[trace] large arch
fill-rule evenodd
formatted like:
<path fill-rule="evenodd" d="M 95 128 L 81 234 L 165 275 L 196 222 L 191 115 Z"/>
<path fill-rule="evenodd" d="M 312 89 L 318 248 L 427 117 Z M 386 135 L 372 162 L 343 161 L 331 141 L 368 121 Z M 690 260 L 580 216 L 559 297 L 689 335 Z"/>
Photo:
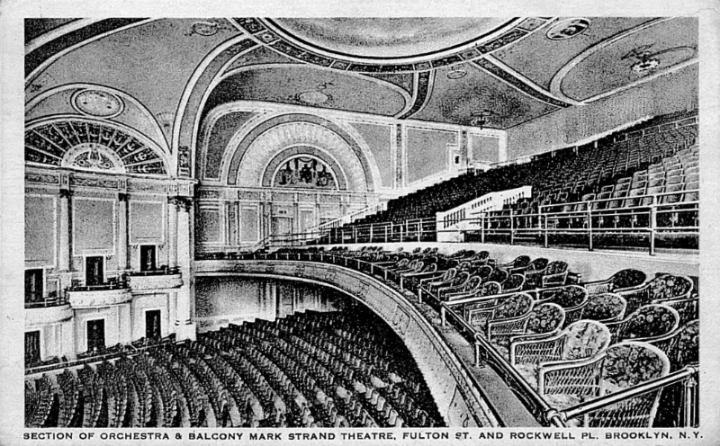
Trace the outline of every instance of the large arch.
<path fill-rule="evenodd" d="M 267 152 L 276 154 L 292 145 L 303 144 L 323 148 L 334 156 L 347 172 L 349 183 L 357 187 L 356 192 L 375 192 L 377 182 L 374 173 L 378 170 L 373 161 L 365 152 L 360 143 L 344 129 L 335 123 L 319 116 L 303 113 L 289 113 L 270 118 L 254 127 L 233 149 L 234 137 L 229 146 L 232 151 L 226 154 L 223 167 L 222 182 L 229 185 L 246 185 L 259 186 L 263 181 L 253 175 L 241 184 L 237 181 L 241 171 L 244 175 L 253 171 L 246 166 L 267 166 L 271 159 Z M 302 130 L 296 137 L 286 131 L 293 128 Z M 332 147 L 326 146 L 332 143 Z"/>

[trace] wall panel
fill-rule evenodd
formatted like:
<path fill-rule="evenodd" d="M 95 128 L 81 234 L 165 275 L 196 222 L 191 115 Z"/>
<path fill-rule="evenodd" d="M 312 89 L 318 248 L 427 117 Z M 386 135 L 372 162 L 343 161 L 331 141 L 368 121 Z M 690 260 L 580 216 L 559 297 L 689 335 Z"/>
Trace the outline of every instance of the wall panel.
<path fill-rule="evenodd" d="M 407 183 L 415 182 L 432 175 L 448 170 L 448 144 L 458 144 L 458 134 L 454 132 L 430 129 L 423 129 L 412 127 L 407 127 L 406 152 Z"/>
<path fill-rule="evenodd" d="M 116 203 L 114 199 L 108 199 L 76 197 L 73 201 L 73 254 L 80 255 L 87 251 L 107 251 L 114 254 L 116 235 Z"/>
<path fill-rule="evenodd" d="M 27 195 L 25 201 L 25 261 L 40 262 L 44 265 L 49 266 L 55 264 L 56 252 L 56 237 L 57 233 L 56 212 L 56 199 L 52 196 L 35 196 Z"/>

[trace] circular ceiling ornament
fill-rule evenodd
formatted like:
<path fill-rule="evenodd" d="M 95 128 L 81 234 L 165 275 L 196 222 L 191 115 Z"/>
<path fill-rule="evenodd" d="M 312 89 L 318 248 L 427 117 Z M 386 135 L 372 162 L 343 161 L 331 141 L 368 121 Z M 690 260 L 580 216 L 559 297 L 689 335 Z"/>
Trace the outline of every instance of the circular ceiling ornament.
<path fill-rule="evenodd" d="M 320 105 L 325 103 L 332 98 L 328 95 L 320 91 L 307 91 L 298 94 L 297 99 L 302 102 L 311 105 Z"/>
<path fill-rule="evenodd" d="M 447 73 L 447 78 L 452 79 L 459 79 L 464 77 L 467 75 L 467 71 L 462 69 L 457 69 Z"/>
<path fill-rule="evenodd" d="M 572 18 L 559 21 L 550 27 L 546 33 L 546 38 L 553 40 L 562 40 L 571 38 L 581 34 L 588 29 L 590 22 L 588 19 L 582 18 Z"/>
<path fill-rule="evenodd" d="M 104 91 L 92 89 L 87 89 L 75 93 L 71 99 L 72 106 L 79 112 L 85 115 L 103 118 L 110 118 L 120 115 L 124 109 L 124 104 L 121 98 L 111 93 Z"/>

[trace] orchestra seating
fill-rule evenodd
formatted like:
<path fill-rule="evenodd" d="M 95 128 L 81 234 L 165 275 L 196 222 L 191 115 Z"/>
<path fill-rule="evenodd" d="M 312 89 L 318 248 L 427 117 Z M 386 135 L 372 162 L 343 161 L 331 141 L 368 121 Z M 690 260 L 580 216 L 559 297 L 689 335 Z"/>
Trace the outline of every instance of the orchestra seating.
<path fill-rule="evenodd" d="M 613 211 L 594 218 L 593 227 L 618 228 L 648 227 L 647 215 L 628 217 L 621 211 L 654 203 L 674 206 L 658 214 L 657 225 L 663 227 L 697 226 L 697 212 L 682 212 L 682 208 L 698 201 L 699 173 L 697 137 L 698 132 L 697 122 L 675 127 L 667 122 L 693 118 L 698 115 L 695 111 L 658 117 L 582 146 L 563 149 L 535 156 L 528 162 L 502 166 L 483 172 L 471 172 L 389 201 L 386 210 L 368 216 L 332 231 L 323 241 L 334 243 L 340 239 L 340 231 L 351 233 L 352 227 L 376 223 L 392 222 L 396 225 L 408 220 L 429 219 L 423 226 L 422 240 L 434 240 L 436 213 L 449 210 L 490 192 L 507 190 L 523 186 L 532 186 L 532 196 L 505 205 L 503 210 L 488 213 L 488 217 L 496 217 L 487 229 L 509 229 L 511 214 L 515 229 L 537 227 L 540 208 L 545 212 L 585 212 L 590 201 L 593 210 Z M 556 218 L 548 223 L 554 228 L 574 228 L 587 226 L 587 220 L 578 216 L 565 218 Z M 488 241 L 501 241 L 502 237 L 493 237 L 491 230 Z M 473 240 L 470 233 L 466 241 Z"/>
<path fill-rule="evenodd" d="M 415 362 L 400 339 L 368 310 L 356 304 L 343 311 L 298 313 L 273 322 L 261 320 L 198 335 L 197 342 L 164 342 L 149 346 L 139 352 L 128 346 L 119 354 L 98 362 L 49 370 L 40 377 L 26 380 L 26 401 L 25 422 L 28 427 L 421 427 L 444 426 L 444 421 Z"/>

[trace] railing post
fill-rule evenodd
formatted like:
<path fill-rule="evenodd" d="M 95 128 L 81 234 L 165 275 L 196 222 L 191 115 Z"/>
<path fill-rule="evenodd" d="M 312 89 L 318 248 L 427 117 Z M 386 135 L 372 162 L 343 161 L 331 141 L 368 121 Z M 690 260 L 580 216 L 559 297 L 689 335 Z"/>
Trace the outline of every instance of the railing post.
<path fill-rule="evenodd" d="M 589 251 L 593 251 L 593 242 L 592 221 L 592 214 L 590 204 L 588 204 L 587 214 L 588 224 L 588 237 Z"/>
<path fill-rule="evenodd" d="M 655 237 L 657 221 L 656 222 L 657 212 L 657 208 L 653 205 L 650 209 L 650 231 L 649 235 L 650 241 L 649 253 L 651 256 L 655 255 Z"/>
<path fill-rule="evenodd" d="M 485 244 L 485 213 L 482 213 L 481 216 L 481 243 Z"/>
<path fill-rule="evenodd" d="M 441 304 L 441 326 L 444 327 L 446 326 L 446 310 L 445 306 Z"/>
<path fill-rule="evenodd" d="M 476 367 L 480 367 L 481 363 L 480 358 L 480 343 L 475 338 L 474 355 L 474 364 Z"/>
<path fill-rule="evenodd" d="M 510 244 L 513 245 L 514 243 L 514 215 L 512 207 L 510 210 Z"/>
<path fill-rule="evenodd" d="M 419 303 L 422 303 L 422 296 L 423 290 L 419 285 L 418 288 L 418 297 Z"/>
<path fill-rule="evenodd" d="M 548 246 L 548 215 L 546 214 L 540 214 L 544 219 L 544 247 L 547 248 Z"/>
<path fill-rule="evenodd" d="M 686 398 L 685 403 L 685 427 L 696 427 L 696 421 L 698 408 L 695 403 L 698 389 L 698 384 L 695 377 L 691 375 L 685 384 L 685 394 Z"/>
<path fill-rule="evenodd" d="M 343 245 L 344 243 L 344 231 L 342 228 L 340 231 L 340 244 Z"/>
<path fill-rule="evenodd" d="M 384 235 L 385 243 L 388 243 L 388 226 L 389 225 L 385 224 L 384 229 Z"/>
<path fill-rule="evenodd" d="M 372 243 L 373 241 L 373 230 L 374 224 L 371 223 L 370 225 L 369 232 L 369 242 Z"/>

